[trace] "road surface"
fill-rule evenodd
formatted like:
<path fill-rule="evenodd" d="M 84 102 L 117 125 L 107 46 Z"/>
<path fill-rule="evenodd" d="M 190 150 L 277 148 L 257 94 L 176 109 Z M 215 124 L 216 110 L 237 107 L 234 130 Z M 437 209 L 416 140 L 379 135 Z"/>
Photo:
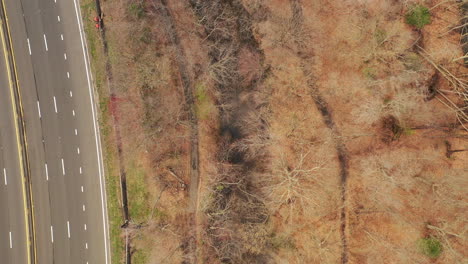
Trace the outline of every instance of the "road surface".
<path fill-rule="evenodd" d="M 38 264 L 65 263 L 110 264 L 104 180 L 96 111 L 92 95 L 91 79 L 87 59 L 78 0 L 4 0 L 11 36 L 24 114 L 31 178 L 34 213 L 35 241 Z"/>
<path fill-rule="evenodd" d="M 23 187 L 19 153 L 19 149 L 16 125 L 17 119 L 15 115 L 16 109 L 12 102 L 13 89 L 6 62 L 7 55 L 3 45 L 0 51 L 0 177 L 0 254 L 2 263 L 27 263 L 28 250 L 27 241 L 26 220 L 25 216 L 26 214 Z"/>

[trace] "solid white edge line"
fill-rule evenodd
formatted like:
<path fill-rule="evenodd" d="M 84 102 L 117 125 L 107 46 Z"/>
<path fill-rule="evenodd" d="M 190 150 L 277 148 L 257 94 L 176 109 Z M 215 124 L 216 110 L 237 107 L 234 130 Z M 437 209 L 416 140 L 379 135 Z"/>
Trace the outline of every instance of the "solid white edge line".
<path fill-rule="evenodd" d="M 108 245 L 108 236 L 107 209 L 106 205 L 107 203 L 106 199 L 105 186 L 103 174 L 102 154 L 101 149 L 99 132 L 98 128 L 98 124 L 96 121 L 95 107 L 93 97 L 90 75 L 89 68 L 89 59 L 85 47 L 86 43 L 83 36 L 84 32 L 82 24 L 81 10 L 77 4 L 77 0 L 73 0 L 75 8 L 76 16 L 79 28 L 80 35 L 82 47 L 83 57 L 84 59 L 88 85 L 90 100 L 93 118 L 93 123 L 95 136 L 98 167 L 99 177 L 100 181 L 101 203 L 103 215 L 102 217 L 103 221 L 104 236 L 105 250 L 105 264 L 111 263 L 110 258 L 111 258 Z"/>
<path fill-rule="evenodd" d="M 39 118 L 41 118 L 41 114 L 40 105 L 39 101 L 37 101 L 37 105 Z"/>
<path fill-rule="evenodd" d="M 32 55 L 31 49 L 30 42 L 29 38 L 27 38 L 27 42 L 29 50 L 29 55 Z"/>
<path fill-rule="evenodd" d="M 12 247 L 12 234 L 10 230 L 9 235 L 9 240 L 10 250 Z"/>
<path fill-rule="evenodd" d="M 45 44 L 45 48 L 47 52 L 48 51 L 48 47 L 47 43 L 46 36 L 47 35 L 43 34 Z"/>

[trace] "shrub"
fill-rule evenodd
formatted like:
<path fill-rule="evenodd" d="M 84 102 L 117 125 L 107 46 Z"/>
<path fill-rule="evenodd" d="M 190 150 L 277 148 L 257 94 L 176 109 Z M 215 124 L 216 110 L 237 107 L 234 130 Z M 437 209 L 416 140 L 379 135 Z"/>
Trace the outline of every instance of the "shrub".
<path fill-rule="evenodd" d="M 374 37 L 376 41 L 377 45 L 381 45 L 382 44 L 386 41 L 387 37 L 387 33 L 384 29 L 378 28 L 377 28 L 374 33 Z"/>
<path fill-rule="evenodd" d="M 270 239 L 270 247 L 275 250 L 284 249 L 292 250 L 296 249 L 296 246 L 293 239 L 291 237 L 287 236 L 279 236 L 273 233 Z"/>
<path fill-rule="evenodd" d="M 424 238 L 420 240 L 419 241 L 419 247 L 422 253 L 427 256 L 431 258 L 435 258 L 439 257 L 443 250 L 442 245 L 436 238 L 430 237 L 428 238 Z"/>
<path fill-rule="evenodd" d="M 416 133 L 414 129 L 408 127 L 404 127 L 403 130 L 402 134 L 403 132 L 403 134 L 408 136 L 413 135 Z"/>
<path fill-rule="evenodd" d="M 420 5 L 417 5 L 413 7 L 405 14 L 406 23 L 410 25 L 414 26 L 419 29 L 422 29 L 423 27 L 431 22 L 431 16 L 428 8 L 424 6 Z"/>
<path fill-rule="evenodd" d="M 131 17 L 135 19 L 140 19 L 144 17 L 145 15 L 145 11 L 144 6 L 142 2 L 138 2 L 140 3 L 130 3 L 128 7 L 128 12 Z"/>
<path fill-rule="evenodd" d="M 418 71 L 422 69 L 423 63 L 422 65 L 422 61 L 418 54 L 417 54 L 413 52 L 409 52 L 403 55 L 403 63 L 404 67 L 408 70 L 414 71 Z"/>
<path fill-rule="evenodd" d="M 377 75 L 377 72 L 375 68 L 369 67 L 364 67 L 362 71 L 365 77 L 371 79 L 376 79 Z"/>

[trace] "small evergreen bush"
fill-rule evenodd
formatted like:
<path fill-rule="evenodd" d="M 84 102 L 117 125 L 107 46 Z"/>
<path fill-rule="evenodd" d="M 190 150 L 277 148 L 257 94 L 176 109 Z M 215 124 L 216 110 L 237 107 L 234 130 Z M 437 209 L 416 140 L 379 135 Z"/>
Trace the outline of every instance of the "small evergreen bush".
<path fill-rule="evenodd" d="M 406 23 L 410 25 L 414 26 L 419 29 L 421 29 L 426 25 L 430 23 L 431 23 L 431 15 L 428 8 L 424 6 L 420 5 L 417 5 L 413 7 L 405 14 Z"/>
<path fill-rule="evenodd" d="M 429 238 L 424 238 L 420 240 L 419 241 L 419 247 L 422 253 L 427 256 L 431 258 L 435 258 L 439 257 L 443 250 L 442 245 L 438 239 L 431 237 L 427 237 Z"/>

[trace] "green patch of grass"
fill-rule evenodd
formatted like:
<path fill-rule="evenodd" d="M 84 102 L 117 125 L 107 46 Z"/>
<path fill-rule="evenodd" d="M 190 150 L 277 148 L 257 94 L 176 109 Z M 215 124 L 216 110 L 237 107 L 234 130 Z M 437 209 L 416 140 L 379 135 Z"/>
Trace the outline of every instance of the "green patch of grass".
<path fill-rule="evenodd" d="M 151 211 L 150 195 L 146 183 L 146 174 L 143 168 L 139 165 L 137 160 L 131 160 L 127 167 L 127 188 L 129 212 L 132 221 L 138 224 L 146 222 L 151 218 L 153 218 L 160 222 L 166 221 L 168 217 L 166 213 L 156 208 Z M 136 251 L 132 255 L 132 263 L 137 264 L 144 264 L 148 263 L 149 253 L 151 241 L 151 234 L 138 232 L 134 238 L 136 247 Z"/>
<path fill-rule="evenodd" d="M 155 209 L 150 213 L 152 213 L 152 217 L 158 222 L 161 223 L 166 222 L 169 218 L 168 214 L 161 210 L 157 208 L 153 208 Z"/>
<path fill-rule="evenodd" d="M 148 262 L 149 255 L 147 251 L 148 250 L 145 250 L 139 249 L 135 251 L 132 256 L 132 263 L 135 264 L 147 264 Z"/>
<path fill-rule="evenodd" d="M 139 38 L 140 41 L 147 45 L 151 44 L 153 40 L 153 36 L 150 28 L 148 27 L 144 27 L 141 32 L 141 34 Z"/>
<path fill-rule="evenodd" d="M 406 23 L 415 27 L 419 29 L 421 29 L 426 25 L 431 23 L 431 15 L 428 8 L 424 6 L 420 5 L 415 5 L 417 6 L 414 6 L 406 13 L 405 18 Z"/>
<path fill-rule="evenodd" d="M 292 250 L 296 249 L 296 246 L 292 238 L 288 236 L 279 235 L 281 236 L 279 236 L 275 234 L 273 234 L 270 239 L 270 243 L 271 247 L 272 248 L 276 250 L 283 249 L 287 249 Z"/>
<path fill-rule="evenodd" d="M 127 168 L 127 189 L 129 208 L 129 213 L 132 219 L 137 223 L 141 223 L 147 221 L 150 216 L 151 210 L 151 206 L 149 202 L 149 191 L 148 193 L 145 177 L 146 176 L 144 170 L 139 166 L 135 160 L 130 162 L 130 164 Z"/>
<path fill-rule="evenodd" d="M 104 62 L 105 60 L 101 44 L 99 40 L 99 32 L 95 28 L 91 18 L 95 15 L 94 7 L 96 3 L 92 0 L 84 0 L 81 6 L 84 23 L 84 28 L 87 40 L 87 45 L 91 60 L 91 69 L 95 86 L 99 95 L 98 99 L 99 113 L 100 118 L 99 123 L 103 146 L 103 161 L 105 169 L 107 204 L 111 249 L 113 263 L 123 263 L 124 249 L 124 243 L 121 236 L 122 213 L 119 201 L 120 197 L 120 186 L 117 165 L 116 151 L 112 141 L 112 128 L 110 124 L 110 114 L 108 108 L 108 92 L 105 86 L 106 80 L 105 66 Z"/>
<path fill-rule="evenodd" d="M 113 259 L 118 263 L 122 263 L 124 250 L 124 243 L 121 237 L 121 229 L 120 227 L 122 223 L 122 212 L 118 201 L 120 196 L 119 189 L 120 184 L 119 179 L 116 175 L 111 175 L 110 172 L 113 171 L 113 167 L 115 163 L 114 156 L 115 155 L 106 153 L 105 157 L 106 177 L 107 199 L 108 203 L 107 205 L 109 221 L 110 229 L 110 236 L 112 253 Z"/>
<path fill-rule="evenodd" d="M 408 127 L 404 127 L 403 130 L 402 134 L 403 132 L 403 134 L 408 136 L 413 135 L 417 132 L 413 129 Z"/>
<path fill-rule="evenodd" d="M 205 84 L 200 83 L 196 85 L 195 98 L 196 99 L 195 104 L 195 109 L 197 116 L 200 120 L 206 119 L 214 109 L 214 105 L 211 100 L 207 93 L 207 89 Z"/>
<path fill-rule="evenodd" d="M 381 45 L 382 43 L 386 41 L 387 37 L 387 33 L 384 29 L 378 28 L 377 28 L 374 33 L 374 37 L 376 41 L 377 45 Z"/>
<path fill-rule="evenodd" d="M 370 79 L 374 79 L 373 80 L 377 78 L 377 72 L 375 68 L 369 67 L 364 67 L 362 71 L 365 77 L 366 77 Z"/>
<path fill-rule="evenodd" d="M 424 238 L 419 240 L 418 242 L 418 246 L 421 252 L 425 255 L 431 258 L 435 258 L 439 257 L 443 250 L 443 249 L 442 245 L 440 241 L 433 237 L 427 237 L 429 238 Z"/>
<path fill-rule="evenodd" d="M 423 63 L 423 62 L 419 55 L 413 52 L 407 52 L 409 53 L 405 53 L 403 57 L 403 63 L 406 69 L 409 70 L 414 71 L 418 71 L 422 69 Z"/>
<path fill-rule="evenodd" d="M 128 7 L 128 14 L 135 19 L 140 19 L 144 18 L 145 14 L 145 10 L 143 2 L 142 1 L 140 2 L 134 2 L 129 4 Z"/>

